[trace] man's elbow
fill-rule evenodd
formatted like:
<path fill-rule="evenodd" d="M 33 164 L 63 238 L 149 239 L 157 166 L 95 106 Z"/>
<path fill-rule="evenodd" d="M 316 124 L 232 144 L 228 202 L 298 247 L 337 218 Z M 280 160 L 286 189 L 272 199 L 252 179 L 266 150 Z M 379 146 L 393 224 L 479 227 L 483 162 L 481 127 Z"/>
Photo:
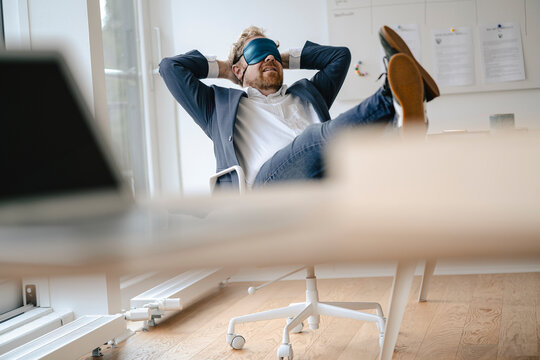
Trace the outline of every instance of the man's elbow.
<path fill-rule="evenodd" d="M 350 51 L 348 47 L 339 47 L 339 49 L 341 53 L 340 57 L 344 60 L 343 61 L 347 63 L 347 66 L 349 66 L 351 62 L 352 56 Z"/>
<path fill-rule="evenodd" d="M 158 69 L 159 67 L 159 72 L 162 77 L 164 76 L 164 74 L 168 73 L 173 66 L 172 61 L 171 59 L 166 57 L 167 58 L 163 58 L 159 64 Z"/>

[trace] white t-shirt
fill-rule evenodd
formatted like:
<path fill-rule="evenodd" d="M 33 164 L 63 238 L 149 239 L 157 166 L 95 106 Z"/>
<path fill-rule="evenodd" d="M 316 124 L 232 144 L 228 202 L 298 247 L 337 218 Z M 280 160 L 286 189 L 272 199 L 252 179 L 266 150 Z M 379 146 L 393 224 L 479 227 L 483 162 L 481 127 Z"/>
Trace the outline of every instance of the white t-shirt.
<path fill-rule="evenodd" d="M 280 149 L 292 142 L 294 138 L 300 134 L 311 124 L 320 122 L 319 118 L 311 104 L 302 102 L 299 98 L 291 94 L 286 94 L 287 85 L 283 85 L 276 93 L 265 96 L 256 89 L 249 87 L 245 90 L 248 96 L 240 99 L 234 133 L 234 145 L 239 162 L 246 175 L 247 187 L 251 188 L 258 172 L 263 164 Z"/>

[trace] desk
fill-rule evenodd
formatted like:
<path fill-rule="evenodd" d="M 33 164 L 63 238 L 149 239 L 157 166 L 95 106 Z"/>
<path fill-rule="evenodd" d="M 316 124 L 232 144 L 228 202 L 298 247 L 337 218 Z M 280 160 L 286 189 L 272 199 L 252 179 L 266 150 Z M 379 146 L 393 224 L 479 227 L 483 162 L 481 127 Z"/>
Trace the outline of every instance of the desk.
<path fill-rule="evenodd" d="M 540 138 L 537 134 L 429 141 L 376 141 L 359 133 L 351 133 L 337 141 L 330 154 L 330 180 L 315 184 L 278 186 L 239 197 L 225 194 L 211 198 L 169 199 L 142 204 L 139 209 L 118 218 L 71 226 L 0 228 L 0 272 L 2 276 L 40 273 L 121 272 L 208 266 L 223 266 L 309 264 L 335 262 L 398 261 L 381 359 L 391 359 L 416 263 L 420 259 L 540 256 Z"/>

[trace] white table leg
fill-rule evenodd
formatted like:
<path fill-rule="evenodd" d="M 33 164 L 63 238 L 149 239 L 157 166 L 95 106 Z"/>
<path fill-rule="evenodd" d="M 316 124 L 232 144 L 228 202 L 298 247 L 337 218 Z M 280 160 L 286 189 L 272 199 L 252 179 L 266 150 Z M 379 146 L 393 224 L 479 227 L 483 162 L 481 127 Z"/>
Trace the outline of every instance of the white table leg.
<path fill-rule="evenodd" d="M 436 265 L 436 261 L 432 260 L 427 260 L 425 265 L 424 274 L 422 280 L 422 282 L 420 288 L 419 297 L 418 301 L 423 302 L 427 301 L 427 295 L 434 271 Z"/>
<path fill-rule="evenodd" d="M 396 273 L 394 279 L 392 293 L 390 299 L 390 306 L 388 311 L 385 335 L 379 359 L 382 360 L 391 360 L 393 355 L 394 350 L 399 332 L 400 326 L 402 321 L 411 287 L 416 267 L 417 261 L 402 261 L 397 264 Z"/>

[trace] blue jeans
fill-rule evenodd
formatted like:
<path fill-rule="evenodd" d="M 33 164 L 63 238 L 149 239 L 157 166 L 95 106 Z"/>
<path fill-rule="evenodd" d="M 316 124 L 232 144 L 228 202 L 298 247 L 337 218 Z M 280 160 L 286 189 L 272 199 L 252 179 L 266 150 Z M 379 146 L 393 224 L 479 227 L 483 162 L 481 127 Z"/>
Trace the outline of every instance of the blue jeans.
<path fill-rule="evenodd" d="M 382 87 L 376 93 L 348 111 L 331 120 L 309 126 L 289 144 L 275 153 L 272 157 L 263 164 L 255 179 L 254 187 L 259 187 L 282 181 L 318 179 L 323 177 L 325 168 L 323 158 L 325 147 L 328 141 L 337 133 L 347 128 L 369 125 L 389 123 L 393 121 L 395 113 L 391 97 L 382 95 Z"/>

